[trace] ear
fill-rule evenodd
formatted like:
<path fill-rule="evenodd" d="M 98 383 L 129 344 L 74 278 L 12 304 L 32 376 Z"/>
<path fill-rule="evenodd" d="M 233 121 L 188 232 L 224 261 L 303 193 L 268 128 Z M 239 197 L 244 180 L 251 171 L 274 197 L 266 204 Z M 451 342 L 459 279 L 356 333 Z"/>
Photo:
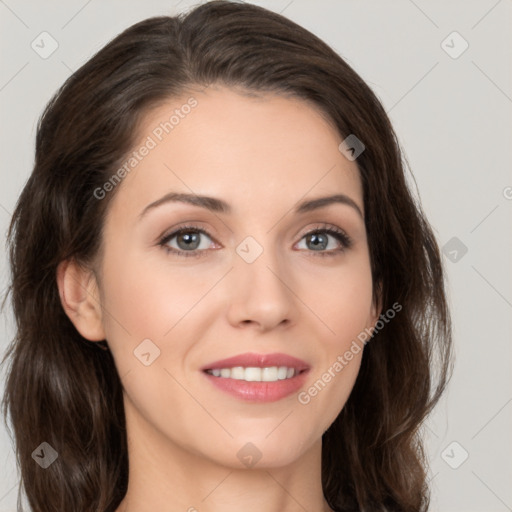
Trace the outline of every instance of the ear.
<path fill-rule="evenodd" d="M 380 281 L 376 283 L 375 292 L 375 297 L 372 304 L 369 322 L 370 322 L 370 327 L 374 328 L 376 324 L 379 319 L 382 312 L 382 284 Z"/>
<path fill-rule="evenodd" d="M 61 303 L 65 312 L 80 334 L 85 338 L 91 341 L 101 341 L 105 339 L 105 334 L 102 322 L 102 310 L 100 301 L 99 290 L 95 276 L 92 270 L 85 268 L 74 260 L 68 260 L 60 263 L 57 269 L 57 282 Z"/>

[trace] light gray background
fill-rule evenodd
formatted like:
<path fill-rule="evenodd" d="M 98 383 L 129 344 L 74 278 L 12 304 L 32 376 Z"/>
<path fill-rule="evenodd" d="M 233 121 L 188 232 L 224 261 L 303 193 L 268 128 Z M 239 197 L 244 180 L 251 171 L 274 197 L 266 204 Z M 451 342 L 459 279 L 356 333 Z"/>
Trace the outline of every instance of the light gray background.
<path fill-rule="evenodd" d="M 263 0 L 254 2 L 283 14 L 317 34 L 337 50 L 374 90 L 390 115 L 416 180 L 422 203 L 442 246 L 455 236 L 457 240 L 444 257 L 448 274 L 457 358 L 456 369 L 448 391 L 426 428 L 433 493 L 432 512 L 504 512 L 512 509 L 512 433 L 511 338 L 512 288 L 510 267 L 512 248 L 512 180 L 512 83 L 511 74 L 512 53 L 511 0 L 453 1 L 440 0 L 354 1 Z M 16 0 L 0 0 L 0 37 L 2 52 L 0 71 L 0 102 L 2 118 L 0 137 L 0 227 L 4 234 L 17 198 L 32 168 L 36 122 L 45 104 L 64 80 L 97 50 L 130 24 L 154 15 L 173 15 L 199 2 L 151 0 L 140 2 L 85 0 L 31 2 Z M 18 477 L 11 443 L 4 427 L 0 424 L 0 512 L 14 512 Z M 50 33 L 60 46 L 51 56 L 44 60 L 30 46 L 44 30 Z M 13 334 L 13 319 L 7 310 L 0 325 L 0 354 Z M 1 275 L 0 289 L 4 290 L 8 281 L 4 240 L 2 236 Z M 464 42 L 451 35 L 442 47 L 442 42 L 455 30 L 470 44 L 467 50 L 455 59 L 451 55 L 459 52 Z M 456 470 L 451 467 L 460 464 L 466 451 L 470 456 Z M 0 393 L 5 378 L 1 373 Z M 463 255 L 461 243 L 468 248 Z"/>

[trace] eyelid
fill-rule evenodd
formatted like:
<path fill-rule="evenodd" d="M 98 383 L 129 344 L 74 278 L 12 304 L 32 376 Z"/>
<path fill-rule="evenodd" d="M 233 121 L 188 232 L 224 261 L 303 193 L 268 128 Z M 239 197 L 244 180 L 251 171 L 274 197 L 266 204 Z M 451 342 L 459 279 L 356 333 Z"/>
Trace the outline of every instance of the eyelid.
<path fill-rule="evenodd" d="M 164 231 L 157 239 L 160 243 L 161 241 L 170 239 L 184 231 L 195 231 L 200 232 L 204 234 L 213 239 L 212 235 L 204 228 L 200 226 L 193 223 L 193 221 L 190 223 L 186 223 L 183 225 L 178 225 Z"/>
<path fill-rule="evenodd" d="M 309 234 L 317 232 L 334 232 L 342 236 L 346 239 L 347 245 L 351 245 L 353 243 L 353 239 L 349 236 L 345 230 L 341 228 L 334 224 L 327 223 L 314 223 L 318 225 L 312 228 L 308 228 L 300 235 L 300 239 Z"/>

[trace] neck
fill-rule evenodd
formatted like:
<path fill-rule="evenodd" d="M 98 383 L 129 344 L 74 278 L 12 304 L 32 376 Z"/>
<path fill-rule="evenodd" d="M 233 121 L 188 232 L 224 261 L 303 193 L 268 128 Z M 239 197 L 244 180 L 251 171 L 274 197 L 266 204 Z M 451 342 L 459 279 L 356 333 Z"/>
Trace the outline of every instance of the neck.
<path fill-rule="evenodd" d="M 186 512 L 212 512 L 220 510 L 224 512 L 246 511 L 255 512 L 301 512 L 305 510 L 331 512 L 323 496 L 321 481 L 321 442 L 316 443 L 299 458 L 286 466 L 257 466 L 250 468 L 226 466 L 201 456 L 151 430 L 141 418 L 135 419 L 132 411 L 127 410 L 127 422 L 129 469 L 128 491 L 116 512 L 143 512 L 147 510 L 176 510 Z"/>

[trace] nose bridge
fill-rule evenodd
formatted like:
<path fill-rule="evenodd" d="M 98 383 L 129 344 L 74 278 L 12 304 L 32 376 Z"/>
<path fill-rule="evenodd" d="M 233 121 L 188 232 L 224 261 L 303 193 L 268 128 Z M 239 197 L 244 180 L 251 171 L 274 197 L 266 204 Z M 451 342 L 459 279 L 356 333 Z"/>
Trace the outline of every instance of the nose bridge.
<path fill-rule="evenodd" d="M 234 250 L 236 251 L 232 276 L 234 282 L 230 292 L 231 296 L 231 304 L 230 308 L 231 320 L 236 323 L 252 321 L 269 327 L 291 319 L 293 304 L 293 295 L 287 281 L 291 278 L 286 270 L 286 261 L 279 253 L 280 248 L 268 232 L 263 235 L 248 236 L 239 243 Z"/>

